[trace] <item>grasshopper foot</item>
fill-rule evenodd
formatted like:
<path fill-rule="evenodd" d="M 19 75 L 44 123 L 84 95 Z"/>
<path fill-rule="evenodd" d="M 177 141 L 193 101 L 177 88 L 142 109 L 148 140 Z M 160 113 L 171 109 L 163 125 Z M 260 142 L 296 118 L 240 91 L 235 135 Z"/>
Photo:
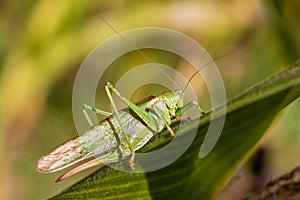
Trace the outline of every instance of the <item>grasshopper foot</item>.
<path fill-rule="evenodd" d="M 134 170 L 135 169 L 135 165 L 134 161 L 135 157 L 135 153 L 132 153 L 129 163 L 131 169 Z"/>

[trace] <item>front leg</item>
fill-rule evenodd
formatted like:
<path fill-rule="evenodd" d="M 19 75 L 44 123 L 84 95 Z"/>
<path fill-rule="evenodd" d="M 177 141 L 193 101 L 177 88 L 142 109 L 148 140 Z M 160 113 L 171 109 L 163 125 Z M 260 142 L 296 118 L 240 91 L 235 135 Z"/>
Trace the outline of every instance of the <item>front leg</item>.
<path fill-rule="evenodd" d="M 156 107 L 151 108 L 153 109 L 153 110 L 160 120 L 162 120 L 162 121 L 167 129 L 173 138 L 175 135 L 173 131 L 166 120 L 164 119 L 162 111 L 158 108 Z"/>
<path fill-rule="evenodd" d="M 208 113 L 204 112 L 204 111 L 198 104 L 196 101 L 192 101 L 190 102 L 185 105 L 180 109 L 176 111 L 176 115 L 179 116 L 183 114 L 184 113 L 193 106 L 195 106 L 199 111 L 201 115 L 205 115 Z"/>

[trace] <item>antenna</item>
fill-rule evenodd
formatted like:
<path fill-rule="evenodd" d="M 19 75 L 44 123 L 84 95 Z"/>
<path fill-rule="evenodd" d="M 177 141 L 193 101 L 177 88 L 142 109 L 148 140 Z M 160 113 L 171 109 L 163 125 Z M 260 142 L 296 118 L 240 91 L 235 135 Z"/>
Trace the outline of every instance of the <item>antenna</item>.
<path fill-rule="evenodd" d="M 160 71 L 179 89 L 180 88 L 176 82 L 165 72 L 153 61 L 145 54 L 139 49 L 130 42 L 123 36 L 107 21 L 101 16 L 100 15 L 101 20 L 108 26 L 118 35 L 129 45 L 136 51 L 144 57 L 147 61 L 152 62 L 154 63 L 159 70 Z M 237 51 L 241 49 L 239 48 L 234 50 L 233 50 L 219 56 L 215 57 L 205 64 L 198 69 L 189 79 L 187 83 L 182 91 L 184 92 L 187 88 L 192 79 L 205 67 L 217 60 L 224 57 Z"/>
<path fill-rule="evenodd" d="M 236 49 L 229 52 L 226 52 L 226 53 L 219 56 L 215 57 L 205 64 L 200 67 L 189 79 L 183 90 L 184 91 L 186 90 L 188 86 L 191 81 L 199 72 L 200 71 L 205 67 L 212 63 L 213 62 L 228 55 L 233 53 L 241 49 Z"/>
<path fill-rule="evenodd" d="M 101 20 L 108 26 L 118 35 L 129 45 L 136 51 L 140 54 L 148 61 L 155 64 L 155 65 L 164 75 L 165 76 L 179 89 L 180 88 L 176 82 L 164 71 L 158 66 L 158 64 L 153 61 L 145 54 L 139 49 L 130 42 L 123 36 L 107 21 L 101 16 L 100 15 Z"/>

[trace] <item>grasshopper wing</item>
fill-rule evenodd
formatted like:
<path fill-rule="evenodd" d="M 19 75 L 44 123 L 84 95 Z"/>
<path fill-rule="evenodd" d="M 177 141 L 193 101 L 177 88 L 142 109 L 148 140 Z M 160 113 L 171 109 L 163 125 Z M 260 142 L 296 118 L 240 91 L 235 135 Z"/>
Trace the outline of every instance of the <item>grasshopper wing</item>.
<path fill-rule="evenodd" d="M 94 126 L 93 128 L 77 138 L 70 140 L 59 146 L 48 154 L 44 156 L 39 159 L 36 168 L 38 172 L 47 173 L 58 171 L 79 162 L 89 158 L 93 156 L 97 156 L 101 157 L 106 155 L 110 148 L 117 145 L 117 142 L 114 137 L 112 131 L 108 125 L 109 124 L 103 123 L 104 124 Z"/>

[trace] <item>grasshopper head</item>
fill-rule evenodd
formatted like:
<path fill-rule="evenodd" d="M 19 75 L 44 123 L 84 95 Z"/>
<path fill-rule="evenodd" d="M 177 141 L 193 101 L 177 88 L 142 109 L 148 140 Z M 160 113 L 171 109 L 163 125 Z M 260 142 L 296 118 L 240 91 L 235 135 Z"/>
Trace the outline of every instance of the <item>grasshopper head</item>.
<path fill-rule="evenodd" d="M 169 92 L 164 94 L 163 97 L 163 98 L 166 103 L 169 110 L 170 115 L 173 117 L 177 117 L 176 111 L 181 108 L 183 107 L 183 98 L 184 92 L 182 91 L 178 91 L 174 92 Z"/>

